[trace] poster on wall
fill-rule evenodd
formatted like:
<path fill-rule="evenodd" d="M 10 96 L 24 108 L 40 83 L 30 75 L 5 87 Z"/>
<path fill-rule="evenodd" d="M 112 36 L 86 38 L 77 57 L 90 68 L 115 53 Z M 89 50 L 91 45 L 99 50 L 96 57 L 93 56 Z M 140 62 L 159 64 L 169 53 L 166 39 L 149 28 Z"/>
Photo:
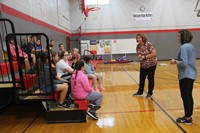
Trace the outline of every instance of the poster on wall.
<path fill-rule="evenodd" d="M 90 40 L 90 48 L 89 48 L 91 52 L 93 52 L 95 54 L 99 55 L 106 54 L 110 54 L 111 52 L 111 40 Z"/>
<path fill-rule="evenodd" d="M 84 52 L 85 50 L 89 50 L 89 41 L 87 40 L 83 40 L 85 41 L 81 41 L 81 55 L 84 55 Z M 85 54 L 87 55 L 88 53 L 87 51 Z"/>
<path fill-rule="evenodd" d="M 104 50 L 104 46 L 100 43 L 101 41 L 102 40 L 98 40 L 97 43 L 97 54 L 100 55 L 105 54 Z"/>
<path fill-rule="evenodd" d="M 90 40 L 90 50 L 93 54 L 97 54 L 97 40 Z"/>
<path fill-rule="evenodd" d="M 99 44 L 100 50 L 99 49 L 100 54 L 110 54 L 111 52 L 111 40 L 99 40 Z"/>

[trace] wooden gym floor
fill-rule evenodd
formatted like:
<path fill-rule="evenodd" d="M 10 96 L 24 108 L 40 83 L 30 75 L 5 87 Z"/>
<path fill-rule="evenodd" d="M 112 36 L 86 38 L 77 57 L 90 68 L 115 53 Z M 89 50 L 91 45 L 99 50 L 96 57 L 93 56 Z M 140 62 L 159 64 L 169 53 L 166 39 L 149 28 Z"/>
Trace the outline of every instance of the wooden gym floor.
<path fill-rule="evenodd" d="M 175 122 L 176 118 L 184 115 L 182 101 L 180 95 L 177 76 L 177 69 L 175 65 L 170 65 L 168 61 L 159 61 L 157 67 L 155 78 L 155 85 L 154 94 L 152 99 L 145 99 L 146 91 L 143 97 L 133 97 L 132 94 L 136 92 L 138 88 L 139 64 L 136 62 L 124 64 L 98 64 L 97 71 L 103 75 L 104 79 L 104 86 L 107 90 L 102 92 L 103 95 L 102 108 L 97 111 L 99 118 L 100 119 L 96 121 L 88 117 L 87 123 L 59 123 L 49 124 L 45 122 L 44 109 L 41 104 L 29 104 L 22 106 L 21 105 L 8 107 L 6 111 L 0 112 L 0 133 L 20 133 L 24 132 L 29 133 L 66 133 L 125 133 L 180 133 L 185 132 L 192 133 L 196 133 L 200 132 L 200 83 L 199 74 L 194 86 L 193 94 L 194 102 L 193 124 L 189 126 L 184 124 L 179 124 Z M 200 60 L 197 60 L 198 72 L 200 72 Z M 147 90 L 148 83 L 146 82 L 145 90 Z"/>

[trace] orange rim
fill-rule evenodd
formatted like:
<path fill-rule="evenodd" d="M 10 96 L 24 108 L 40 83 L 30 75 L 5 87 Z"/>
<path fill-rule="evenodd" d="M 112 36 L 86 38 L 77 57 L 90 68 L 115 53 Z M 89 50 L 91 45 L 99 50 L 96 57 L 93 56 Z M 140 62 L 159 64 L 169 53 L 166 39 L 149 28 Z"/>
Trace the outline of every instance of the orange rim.
<path fill-rule="evenodd" d="M 85 12 L 86 17 L 88 17 L 89 10 L 90 11 L 99 11 L 101 9 L 98 7 L 94 7 L 90 8 L 86 7 Z"/>

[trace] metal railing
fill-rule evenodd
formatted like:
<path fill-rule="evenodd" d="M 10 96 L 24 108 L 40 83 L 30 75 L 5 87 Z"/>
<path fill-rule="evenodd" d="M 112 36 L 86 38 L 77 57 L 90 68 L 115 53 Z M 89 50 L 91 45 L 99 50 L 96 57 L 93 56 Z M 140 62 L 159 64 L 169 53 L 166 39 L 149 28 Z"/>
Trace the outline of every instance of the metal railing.
<path fill-rule="evenodd" d="M 5 19 L 1 18 L 0 21 L 0 50 L 2 54 L 0 60 L 0 92 L 2 92 L 8 89 L 10 89 L 12 94 L 12 98 L 6 100 L 10 101 L 23 100 L 41 100 L 39 101 L 50 100 L 55 101 L 54 97 L 53 80 L 51 71 L 50 56 L 49 44 L 49 40 L 47 35 L 43 33 L 15 33 L 14 25 L 9 19 Z M 27 72 L 24 68 L 24 64 L 20 61 L 21 59 L 18 48 L 23 46 L 24 42 L 23 40 L 30 36 L 34 37 L 38 37 L 41 41 L 41 45 L 44 50 L 45 48 L 45 52 L 42 50 L 38 50 L 31 53 L 36 56 L 36 60 L 35 64 L 32 64 L 32 71 Z M 49 64 L 49 70 L 50 80 L 52 91 L 47 93 L 48 92 L 43 91 L 41 84 L 42 81 L 44 85 L 46 85 L 44 71 L 44 63 L 42 60 L 41 55 L 44 54 L 48 55 Z M 10 45 L 10 38 L 13 38 L 14 42 L 15 49 L 16 55 L 16 60 L 13 61 L 12 52 L 11 54 Z M 1 108 L 1 104 L 2 104 L 3 107 L 3 103 L 1 103 L 0 102 L 0 110 Z M 36 46 L 35 42 L 34 41 L 34 46 Z M 8 104 L 10 103 L 4 103 L 6 104 L 4 105 Z"/>

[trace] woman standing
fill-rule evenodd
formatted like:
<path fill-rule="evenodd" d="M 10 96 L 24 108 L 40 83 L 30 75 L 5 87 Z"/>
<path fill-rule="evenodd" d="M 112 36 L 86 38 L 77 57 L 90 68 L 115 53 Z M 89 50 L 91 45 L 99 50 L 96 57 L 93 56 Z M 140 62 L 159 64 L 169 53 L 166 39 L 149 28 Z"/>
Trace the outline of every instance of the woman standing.
<path fill-rule="evenodd" d="M 153 94 L 154 84 L 154 77 L 157 64 L 156 50 L 155 49 L 151 43 L 147 41 L 147 39 L 145 35 L 143 34 L 137 34 L 136 36 L 137 44 L 138 42 L 137 47 L 136 49 L 138 58 L 140 61 L 140 75 L 139 88 L 137 92 L 138 93 L 133 94 L 133 96 L 142 96 L 143 94 L 145 82 L 146 76 L 148 76 L 148 92 L 146 98 L 151 98 Z"/>
<path fill-rule="evenodd" d="M 190 43 L 192 41 L 193 37 L 192 33 L 190 31 L 186 30 L 180 30 L 178 33 L 178 41 L 181 45 L 180 49 L 178 53 L 177 59 L 178 60 L 172 59 L 170 63 L 172 64 L 176 64 L 178 69 L 178 75 L 180 91 L 183 102 L 185 115 L 182 117 L 177 118 L 177 120 L 176 121 L 180 123 L 184 123 L 189 125 L 192 124 L 192 117 L 191 117 L 193 113 L 193 98 L 192 94 L 193 86 L 195 80 L 197 76 L 196 59 L 196 54 L 194 46 Z"/>

